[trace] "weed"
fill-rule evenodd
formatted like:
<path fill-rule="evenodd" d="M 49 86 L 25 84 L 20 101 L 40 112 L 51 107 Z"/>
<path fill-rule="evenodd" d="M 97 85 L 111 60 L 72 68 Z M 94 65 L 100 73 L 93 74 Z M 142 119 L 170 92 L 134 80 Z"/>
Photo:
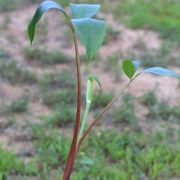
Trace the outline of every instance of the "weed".
<path fill-rule="evenodd" d="M 23 170 L 23 163 L 21 161 L 17 160 L 17 159 L 13 153 L 9 151 L 5 150 L 3 150 L 0 146 L 0 155 L 1 153 L 0 160 L 0 179 L 4 179 L 8 173 L 14 173 L 21 170 L 22 168 Z"/>
<path fill-rule="evenodd" d="M 113 93 L 102 92 L 99 96 L 95 97 L 93 101 L 93 105 L 92 105 L 94 109 L 98 108 L 102 108 L 108 104 L 111 100 L 113 96 Z"/>
<path fill-rule="evenodd" d="M 36 142 L 35 140 L 34 144 L 37 150 L 38 157 L 40 161 L 38 162 L 45 168 L 54 168 L 65 163 L 66 158 L 68 154 L 68 149 L 70 145 L 70 141 L 62 135 L 60 134 L 59 133 L 58 129 L 55 129 L 49 133 L 45 131 L 44 130 L 44 129 L 38 126 L 32 126 L 34 138 L 35 136 L 36 138 Z M 50 153 L 53 156 L 49 156 Z"/>
<path fill-rule="evenodd" d="M 25 51 L 25 56 L 27 60 L 31 62 L 36 61 L 38 63 L 46 65 L 51 65 L 61 63 L 67 63 L 72 61 L 73 60 L 69 57 L 68 57 L 62 53 L 58 52 L 60 51 L 48 52 L 47 51 L 40 49 L 32 49 L 26 48 Z"/>
<path fill-rule="evenodd" d="M 59 127 L 63 126 L 68 125 L 74 121 L 75 109 L 69 105 L 70 106 L 61 104 L 58 106 L 56 106 L 56 108 L 54 112 L 52 113 L 54 114 L 49 115 L 45 115 L 41 116 L 41 119 L 49 126 L 53 126 L 51 127 L 58 126 Z"/>
<path fill-rule="evenodd" d="M 57 88 L 62 88 L 62 89 L 66 88 L 71 89 L 75 88 L 75 82 L 74 82 L 72 74 L 68 71 L 63 71 L 59 73 L 55 73 L 45 74 L 43 78 L 41 78 L 38 82 L 39 85 L 41 90 L 44 91 L 49 90 L 53 90 Z"/>
<path fill-rule="evenodd" d="M 35 74 L 30 72 L 30 71 L 22 69 L 17 63 L 15 60 L 11 60 L 13 61 L 2 62 L 0 65 L 0 72 L 1 78 L 5 79 L 3 80 L 8 80 L 10 83 L 15 84 L 20 84 L 24 83 L 31 84 L 36 83 L 36 79 L 37 81 Z"/>
<path fill-rule="evenodd" d="M 29 101 L 27 97 L 22 97 L 24 98 L 21 98 L 12 102 L 10 106 L 11 111 L 15 113 L 22 113 L 27 111 L 29 103 Z"/>
<path fill-rule="evenodd" d="M 178 106 L 170 106 L 167 102 L 161 101 L 158 100 L 154 92 L 151 91 L 143 95 L 140 99 L 143 104 L 147 106 L 149 110 L 148 117 L 150 119 L 154 120 L 158 120 L 169 121 L 179 123 L 180 113 L 180 107 Z"/>
<path fill-rule="evenodd" d="M 128 25 L 133 28 L 141 28 L 152 29 L 157 31 L 160 32 L 161 37 L 174 41 L 178 43 L 180 38 L 179 34 L 180 30 L 180 24 L 178 20 L 179 16 L 179 3 L 175 0 L 171 2 L 167 0 L 161 1 L 163 0 L 159 0 L 155 3 L 151 1 L 147 1 L 139 0 L 132 1 L 128 0 L 124 0 L 115 7 L 114 14 L 116 18 L 124 21 Z"/>
<path fill-rule="evenodd" d="M 121 75 L 122 75 L 121 71 L 119 71 L 120 63 L 119 59 L 120 59 L 119 55 L 118 54 L 114 54 L 114 55 L 108 57 L 108 64 L 109 62 L 107 69 L 109 69 L 113 72 L 114 72 L 116 80 L 120 80 Z"/>
<path fill-rule="evenodd" d="M 115 123 L 127 123 L 131 125 L 132 127 L 136 127 L 137 125 L 137 119 L 135 113 L 134 104 L 134 100 L 133 96 L 129 94 L 125 94 L 123 97 L 122 101 L 122 105 L 119 107 L 113 110 L 112 114 L 112 118 Z"/>
<path fill-rule="evenodd" d="M 155 93 L 153 92 L 155 91 L 150 91 L 144 94 L 144 95 L 140 97 L 140 100 L 143 104 L 144 105 L 148 106 L 149 108 L 155 105 L 155 103 L 156 105 L 158 101 Z"/>
<path fill-rule="evenodd" d="M 159 50 L 155 51 L 151 51 L 145 50 L 145 51 L 141 53 L 139 58 L 142 59 L 142 65 L 145 67 L 153 66 L 154 65 L 164 66 L 174 65 L 178 65 L 179 67 L 179 58 L 174 56 L 173 54 L 174 52 L 172 45 L 168 43 L 164 43 Z"/>

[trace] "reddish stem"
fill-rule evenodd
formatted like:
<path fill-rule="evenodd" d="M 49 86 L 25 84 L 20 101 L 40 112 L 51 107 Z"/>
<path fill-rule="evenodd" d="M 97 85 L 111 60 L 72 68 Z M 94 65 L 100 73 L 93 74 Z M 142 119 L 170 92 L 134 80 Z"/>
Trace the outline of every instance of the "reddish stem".
<path fill-rule="evenodd" d="M 139 74 L 137 75 L 132 79 L 129 81 L 129 82 L 120 93 L 115 96 L 106 106 L 101 112 L 95 119 L 84 133 L 80 139 L 77 146 L 76 156 L 81 146 L 83 141 L 86 137 L 88 134 L 97 123 L 101 118 L 104 114 L 106 112 L 111 108 L 114 103 L 119 97 L 121 95 L 125 92 L 125 91 L 130 85 L 137 76 L 139 76 Z"/>
<path fill-rule="evenodd" d="M 69 22 L 69 24 L 71 28 L 73 35 L 73 39 L 75 47 L 76 59 L 77 83 L 77 102 L 76 119 L 74 133 L 72 142 L 70 150 L 66 164 L 64 171 L 63 180 L 69 180 L 71 175 L 72 170 L 76 155 L 76 151 L 77 143 L 78 136 L 80 123 L 81 107 L 81 77 L 80 64 L 79 53 L 77 40 L 75 31 L 73 26 L 71 22 Z"/>

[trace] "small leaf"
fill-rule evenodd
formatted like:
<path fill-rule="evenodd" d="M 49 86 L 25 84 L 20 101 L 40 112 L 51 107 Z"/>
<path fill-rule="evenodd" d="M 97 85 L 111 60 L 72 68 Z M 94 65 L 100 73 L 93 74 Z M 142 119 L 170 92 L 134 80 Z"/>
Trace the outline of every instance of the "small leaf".
<path fill-rule="evenodd" d="M 73 19 L 86 18 L 90 18 L 94 16 L 99 10 L 100 9 L 100 5 L 98 4 L 75 4 L 71 3 L 70 5 L 72 16 Z"/>
<path fill-rule="evenodd" d="M 175 72 L 171 70 L 165 68 L 159 67 L 151 67 L 153 68 L 144 69 L 146 70 L 142 71 L 142 73 L 150 73 L 158 75 L 162 75 L 175 77 L 179 78 L 180 76 L 180 75 L 179 75 Z"/>
<path fill-rule="evenodd" d="M 90 75 L 88 79 L 91 80 L 92 80 L 96 81 L 99 86 L 100 90 L 101 91 L 102 91 L 102 87 L 100 81 L 98 77 L 94 75 Z"/>
<path fill-rule="evenodd" d="M 87 82 L 87 87 L 86 98 L 86 102 L 91 102 L 93 98 L 93 82 L 96 81 L 100 88 L 100 90 L 102 90 L 100 81 L 99 81 L 98 77 L 94 75 L 90 75 Z"/>
<path fill-rule="evenodd" d="M 141 63 L 139 62 L 141 61 L 135 60 L 133 61 L 132 61 L 134 65 L 136 70 L 138 69 Z"/>
<path fill-rule="evenodd" d="M 134 61 L 128 60 L 124 60 L 122 64 L 122 68 L 124 72 L 127 76 L 128 78 L 132 79 L 133 75 L 134 77 L 135 71 L 136 71 L 135 66 L 133 62 Z"/>
<path fill-rule="evenodd" d="M 33 17 L 31 22 L 30 23 L 28 27 L 28 32 L 29 38 L 31 42 L 31 45 L 34 39 L 35 33 L 35 31 L 36 25 L 39 21 L 44 13 L 48 11 L 48 10 L 55 9 L 62 12 L 65 16 L 67 19 L 68 17 L 66 13 L 62 7 L 57 3 L 53 1 L 49 0 L 45 0 L 47 1 L 42 2 L 37 9 Z"/>
<path fill-rule="evenodd" d="M 106 26 L 105 22 L 103 21 L 93 19 L 89 18 L 83 18 L 79 19 L 72 19 L 72 22 L 79 37 L 81 42 L 86 47 L 87 55 L 89 60 L 92 60 L 95 55 L 99 49 L 103 42 L 105 36 Z"/>

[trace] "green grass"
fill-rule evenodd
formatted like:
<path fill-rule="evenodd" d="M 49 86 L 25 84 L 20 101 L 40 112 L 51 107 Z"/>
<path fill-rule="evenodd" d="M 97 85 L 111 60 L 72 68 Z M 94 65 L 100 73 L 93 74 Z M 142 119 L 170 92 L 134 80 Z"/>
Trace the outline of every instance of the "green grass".
<path fill-rule="evenodd" d="M 115 7 L 114 12 L 115 18 L 121 20 L 124 22 L 129 26 L 133 28 L 140 28 L 151 29 L 160 32 L 161 37 L 167 39 L 171 40 L 175 42 L 180 43 L 180 20 L 179 22 L 180 14 L 180 5 L 178 1 L 176 0 L 168 1 L 170 0 L 159 0 L 155 1 L 149 0 L 146 1 L 142 0 L 133 0 L 135 1 L 127 0 L 123 0 Z"/>
<path fill-rule="evenodd" d="M 180 123 L 179 121 L 180 117 L 180 106 L 176 105 L 178 106 L 169 105 L 168 102 L 164 101 L 162 101 L 158 100 L 154 92 L 150 91 L 150 92 L 144 94 L 140 99 L 143 104 L 148 107 L 149 111 L 147 118 L 151 120 L 156 120 L 166 121 L 174 123 Z"/>
<path fill-rule="evenodd" d="M 111 93 L 103 92 L 101 94 L 93 99 L 92 106 L 94 109 L 101 108 L 105 107 L 112 99 L 114 96 L 112 92 Z"/>
<path fill-rule="evenodd" d="M 34 62 L 34 61 L 40 64 L 49 65 L 51 65 L 61 63 L 65 63 L 72 62 L 72 59 L 69 57 L 58 51 L 47 52 L 47 51 L 41 49 L 37 49 L 36 47 L 36 49 L 26 48 L 25 51 L 25 58 L 30 62 Z"/>
<path fill-rule="evenodd" d="M 43 104 L 47 106 L 53 111 L 52 114 L 48 115 L 43 115 L 39 118 L 43 119 L 41 120 L 47 124 L 47 126 L 54 127 L 61 127 L 67 125 L 68 125 L 73 122 L 74 122 L 75 113 L 76 101 L 75 88 L 76 90 L 75 83 L 75 82 L 70 72 L 68 71 L 63 71 L 60 73 L 50 74 L 46 74 L 43 78 L 39 80 L 38 85 L 39 83 L 39 90 L 42 100 Z"/>
<path fill-rule="evenodd" d="M 0 59 L 0 77 L 4 80 L 8 81 L 12 84 L 23 84 L 23 83 L 27 84 L 31 84 L 36 83 L 37 80 L 35 74 L 29 71 L 22 68 L 17 62 L 18 61 L 13 60 L 9 60 L 5 59 L 6 60 Z"/>
<path fill-rule="evenodd" d="M 23 165 L 22 161 L 18 160 L 14 153 L 13 152 L 2 149 L 1 145 L 0 148 L 0 155 L 1 153 L 0 158 L 0 180 L 3 180 L 6 175 L 11 173 L 15 173 L 17 171 L 21 170 L 23 166 Z"/>
<path fill-rule="evenodd" d="M 22 113 L 27 111 L 29 103 L 29 101 L 27 97 L 23 97 L 23 98 L 18 99 L 12 102 L 10 106 L 10 110 L 14 113 Z"/>
<path fill-rule="evenodd" d="M 56 108 L 52 114 L 48 115 L 43 115 L 39 117 L 43 120 L 41 121 L 45 122 L 48 125 L 46 126 L 53 127 L 62 127 L 70 124 L 74 122 L 75 121 L 74 116 L 75 118 L 75 108 L 70 105 L 63 104 L 59 104 L 58 108 L 57 106 Z"/>
<path fill-rule="evenodd" d="M 120 70 L 121 65 L 120 58 L 120 54 L 114 54 L 108 57 L 108 63 L 106 69 L 107 70 L 109 70 L 113 72 L 115 76 L 116 80 L 120 80 L 122 73 Z"/>
<path fill-rule="evenodd" d="M 179 53 L 176 49 L 172 44 L 173 43 L 163 43 L 163 44 L 159 49 L 155 51 L 151 51 L 145 50 L 141 52 L 139 59 L 141 59 L 142 64 L 144 67 L 159 66 L 166 67 L 171 65 L 180 66 L 180 62 Z"/>
<path fill-rule="evenodd" d="M 107 130 L 109 129 L 98 130 L 92 132 L 88 138 L 84 143 L 76 160 L 74 172 L 72 176 L 72 180 L 82 180 L 86 179 L 89 180 L 94 179 L 107 180 L 111 179 L 115 180 L 134 179 L 166 179 L 179 178 L 180 174 L 179 170 L 180 166 L 180 154 L 179 150 L 180 146 L 179 142 L 180 138 L 180 133 L 173 131 L 169 134 L 168 132 L 164 132 L 145 134 L 139 131 L 120 131 L 116 129 Z M 24 177 L 31 179 L 33 177 L 46 180 L 52 180 L 62 176 L 62 171 L 67 157 L 70 144 L 70 139 L 65 136 L 58 128 L 49 126 L 45 123 L 41 124 L 29 126 L 31 130 L 31 139 L 33 139 L 33 143 L 36 150 L 35 156 L 31 157 L 31 161 L 25 166 L 20 161 L 20 165 L 18 158 L 8 152 L 0 151 L 3 156 L 0 156 L 0 173 L 8 179 L 9 176 L 13 179 L 13 177 L 18 176 L 20 180 Z M 176 133 L 176 140 L 174 138 Z"/>
<path fill-rule="evenodd" d="M 122 104 L 117 108 L 113 109 L 111 117 L 115 124 L 117 124 L 124 123 L 132 126 L 133 127 L 137 127 L 137 118 L 135 114 L 134 102 L 135 100 L 133 96 L 129 94 L 125 94 L 122 99 Z"/>

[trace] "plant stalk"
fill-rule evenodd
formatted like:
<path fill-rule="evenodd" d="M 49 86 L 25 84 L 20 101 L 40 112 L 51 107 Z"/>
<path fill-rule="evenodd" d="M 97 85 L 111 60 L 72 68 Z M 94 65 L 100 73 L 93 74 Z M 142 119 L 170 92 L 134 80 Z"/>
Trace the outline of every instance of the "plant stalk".
<path fill-rule="evenodd" d="M 81 108 L 81 76 L 80 65 L 80 61 L 78 45 L 76 34 L 75 30 L 72 23 L 71 24 L 71 20 L 68 20 L 68 22 L 72 31 L 73 36 L 73 40 L 75 49 L 76 59 L 76 66 L 77 84 L 77 102 L 76 119 L 74 131 L 73 138 L 70 150 L 67 161 L 65 167 L 63 176 L 63 180 L 70 180 L 70 178 L 74 162 L 76 155 L 77 143 L 79 131 L 80 122 Z"/>
<path fill-rule="evenodd" d="M 78 142 L 76 154 L 76 156 L 81 146 L 83 141 L 86 137 L 88 134 L 97 123 L 102 117 L 105 113 L 106 112 L 111 108 L 114 103 L 120 96 L 124 94 L 125 91 L 131 84 L 138 75 L 136 76 L 132 79 L 129 82 L 123 89 L 124 90 L 120 91 L 121 92 L 117 94 L 106 106 L 94 120 L 89 127 L 83 134 L 79 141 Z"/>
<path fill-rule="evenodd" d="M 86 103 L 86 108 L 84 114 L 84 115 L 81 126 L 79 133 L 78 140 L 78 143 L 83 133 L 86 123 L 88 116 L 91 103 L 90 101 Z"/>

